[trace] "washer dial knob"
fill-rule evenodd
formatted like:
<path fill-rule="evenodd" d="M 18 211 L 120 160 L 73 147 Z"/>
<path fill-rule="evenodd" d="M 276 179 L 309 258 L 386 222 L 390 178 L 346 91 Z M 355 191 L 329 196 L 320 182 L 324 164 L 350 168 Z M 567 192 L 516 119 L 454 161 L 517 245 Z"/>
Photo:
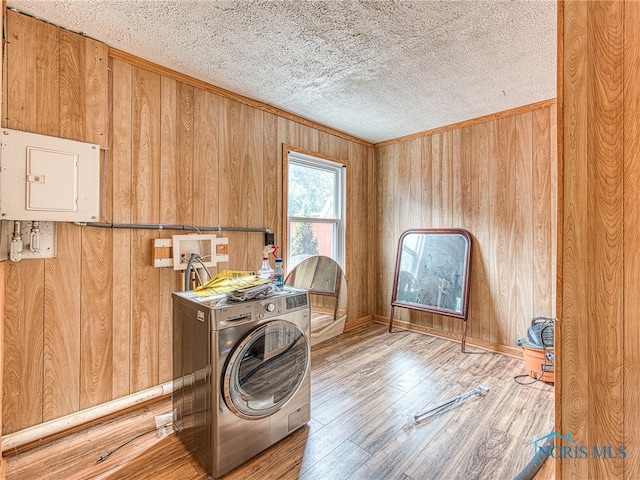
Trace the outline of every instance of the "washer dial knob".
<path fill-rule="evenodd" d="M 276 307 L 274 303 L 270 302 L 266 304 L 265 305 L 264 307 L 266 311 L 270 313 L 274 312 Z"/>

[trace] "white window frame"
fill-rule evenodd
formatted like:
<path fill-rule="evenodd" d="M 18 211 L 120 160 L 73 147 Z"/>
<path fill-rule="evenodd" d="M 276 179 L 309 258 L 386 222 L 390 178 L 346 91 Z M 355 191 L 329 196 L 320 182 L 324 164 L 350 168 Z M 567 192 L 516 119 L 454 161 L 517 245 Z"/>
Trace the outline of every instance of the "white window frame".
<path fill-rule="evenodd" d="M 291 222 L 329 223 L 335 225 L 333 244 L 334 248 L 334 259 L 345 272 L 346 264 L 346 243 L 347 165 L 339 160 L 333 160 L 309 154 L 305 154 L 291 149 L 287 149 L 287 160 L 286 164 L 287 172 L 286 201 L 285 210 L 286 214 L 287 252 L 291 252 L 290 245 L 292 234 L 290 227 Z M 288 216 L 289 190 L 289 167 L 292 163 L 298 165 L 328 171 L 336 175 L 334 198 L 334 209 L 335 219 L 312 217 Z M 291 270 L 293 266 L 287 265 L 287 271 Z"/>

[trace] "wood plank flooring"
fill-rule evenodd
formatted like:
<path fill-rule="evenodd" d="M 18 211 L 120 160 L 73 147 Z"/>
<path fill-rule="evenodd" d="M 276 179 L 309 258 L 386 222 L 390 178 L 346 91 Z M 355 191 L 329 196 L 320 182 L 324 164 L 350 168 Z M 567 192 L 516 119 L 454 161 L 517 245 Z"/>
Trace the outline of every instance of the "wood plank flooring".
<path fill-rule="evenodd" d="M 527 386 L 517 385 L 512 377 L 523 373 L 524 366 L 521 360 L 468 347 L 468 354 L 459 353 L 459 343 L 404 330 L 387 333 L 386 326 L 371 324 L 312 347 L 312 419 L 309 424 L 225 476 L 225 480 L 328 479 L 405 479 L 512 479 L 527 463 L 533 454 L 533 447 L 528 443 L 553 431 L 553 387 L 540 382 Z M 115 480 L 158 479 L 188 480 L 207 479 L 206 473 L 171 431 L 162 436 L 154 432 L 134 440 L 116 451 L 102 463 L 95 463 L 101 455 L 155 425 L 155 415 L 171 412 L 171 399 L 164 399 L 154 404 L 22 453 L 7 457 L 7 480 L 49 479 L 64 480 L 104 479 Z M 451 410 L 416 425 L 413 416 L 421 410 L 473 389 L 481 384 L 490 389 L 486 396 L 474 398 Z M 553 478 L 553 467 L 548 461 L 536 478 Z"/>

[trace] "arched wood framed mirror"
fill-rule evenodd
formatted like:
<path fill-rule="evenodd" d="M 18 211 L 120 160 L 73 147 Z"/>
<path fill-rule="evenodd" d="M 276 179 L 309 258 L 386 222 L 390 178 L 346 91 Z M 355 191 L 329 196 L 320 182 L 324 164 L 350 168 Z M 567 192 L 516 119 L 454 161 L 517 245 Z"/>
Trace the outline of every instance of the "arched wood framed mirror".
<path fill-rule="evenodd" d="M 399 240 L 391 304 L 391 312 L 388 332 L 392 331 L 394 312 L 394 307 L 400 307 L 463 319 L 463 327 L 461 350 L 465 352 L 471 253 L 471 236 L 467 231 L 460 229 L 411 229 L 403 232 Z"/>

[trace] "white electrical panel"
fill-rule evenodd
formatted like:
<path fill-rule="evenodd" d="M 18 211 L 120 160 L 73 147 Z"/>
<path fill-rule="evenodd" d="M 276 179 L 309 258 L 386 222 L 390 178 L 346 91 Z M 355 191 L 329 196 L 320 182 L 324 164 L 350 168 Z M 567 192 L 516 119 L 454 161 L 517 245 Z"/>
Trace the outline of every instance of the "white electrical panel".
<path fill-rule="evenodd" d="M 32 220 L 90 222 L 99 220 L 100 176 L 100 149 L 98 145 L 14 130 L 4 128 L 0 130 L 0 220 Z"/>

